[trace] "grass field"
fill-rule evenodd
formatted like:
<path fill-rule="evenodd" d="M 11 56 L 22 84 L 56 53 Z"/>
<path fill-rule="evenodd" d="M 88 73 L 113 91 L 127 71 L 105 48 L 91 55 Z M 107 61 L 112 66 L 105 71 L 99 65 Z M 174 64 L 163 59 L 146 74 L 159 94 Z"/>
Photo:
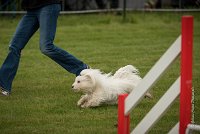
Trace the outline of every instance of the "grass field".
<path fill-rule="evenodd" d="M 117 106 L 109 106 L 105 105 L 97 108 L 81 109 L 75 105 L 81 94 L 74 93 L 71 89 L 71 84 L 73 83 L 75 76 L 69 73 L 45 56 L 40 53 L 39 46 L 39 31 L 31 39 L 28 44 L 22 52 L 21 60 L 18 72 L 14 80 L 12 94 L 8 97 L 0 96 L 0 133 L 3 134 L 86 134 L 116 134 L 118 129 L 114 126 L 117 121 Z M 71 53 L 85 62 L 93 68 L 98 68 L 105 72 L 114 72 L 119 68 L 130 63 L 140 70 L 142 78 L 180 34 L 181 20 L 181 16 L 187 13 L 155 13 L 135 12 L 127 14 L 127 21 L 122 21 L 122 16 L 114 14 L 69 15 L 59 17 L 55 44 Z M 175 63 L 154 87 L 150 91 L 154 97 L 153 99 L 145 99 L 135 108 L 131 114 L 131 130 L 144 116 L 158 100 L 176 79 L 179 75 L 179 62 L 178 59 Z M 188 13 L 194 15 L 194 50 L 193 73 L 193 84 L 195 91 L 195 123 L 200 124 L 200 39 L 200 13 Z M 12 17 L 0 16 L 0 66 L 7 55 L 9 42 L 21 17 L 22 16 Z M 166 133 L 177 123 L 179 116 L 178 110 L 179 108 L 178 98 L 177 100 L 162 119 L 155 126 L 150 132 L 153 134 L 162 134 Z"/>

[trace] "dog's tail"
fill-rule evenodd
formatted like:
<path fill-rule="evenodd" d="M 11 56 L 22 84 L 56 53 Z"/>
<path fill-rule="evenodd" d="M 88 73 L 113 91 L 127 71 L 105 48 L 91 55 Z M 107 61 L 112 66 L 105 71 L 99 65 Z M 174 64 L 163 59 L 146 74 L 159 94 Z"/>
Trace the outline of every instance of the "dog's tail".
<path fill-rule="evenodd" d="M 137 75 L 141 74 L 140 73 L 138 69 L 132 65 L 127 65 L 123 67 L 118 70 L 123 71 L 133 73 Z"/>
<path fill-rule="evenodd" d="M 115 75 L 114 73 L 114 78 L 125 78 L 128 76 L 126 75 L 130 75 L 134 74 L 139 76 L 140 73 L 138 69 L 132 65 L 127 65 L 123 67 L 116 71 Z"/>
<path fill-rule="evenodd" d="M 131 65 L 128 65 L 124 67 L 130 68 L 129 69 L 130 71 L 135 74 L 138 75 L 140 74 L 139 70 L 135 67 Z"/>

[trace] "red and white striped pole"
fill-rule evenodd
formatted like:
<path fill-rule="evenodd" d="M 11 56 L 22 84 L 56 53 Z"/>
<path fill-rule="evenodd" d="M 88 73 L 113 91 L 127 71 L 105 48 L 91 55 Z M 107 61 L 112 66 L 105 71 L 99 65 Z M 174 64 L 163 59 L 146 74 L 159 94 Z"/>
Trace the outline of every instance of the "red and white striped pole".
<path fill-rule="evenodd" d="M 192 96 L 192 58 L 193 40 L 193 16 L 183 16 L 182 19 L 182 33 L 181 38 L 182 36 L 181 43 L 181 77 L 180 102 L 180 119 L 179 134 L 185 134 L 187 126 L 187 125 L 191 123 L 191 112 L 192 106 L 191 102 Z"/>
<path fill-rule="evenodd" d="M 130 115 L 127 115 L 126 117 L 125 112 L 125 100 L 128 95 L 129 94 L 122 94 L 118 96 L 118 134 L 129 134 L 130 130 Z"/>

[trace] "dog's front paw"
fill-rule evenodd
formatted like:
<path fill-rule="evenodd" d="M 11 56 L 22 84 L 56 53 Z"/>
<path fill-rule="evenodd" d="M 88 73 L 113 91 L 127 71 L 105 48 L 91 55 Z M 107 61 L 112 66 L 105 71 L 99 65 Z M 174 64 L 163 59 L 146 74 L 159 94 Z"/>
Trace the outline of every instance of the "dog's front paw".
<path fill-rule="evenodd" d="M 77 106 L 81 106 L 85 104 L 84 103 L 88 102 L 86 101 L 80 100 L 77 102 Z"/>
<path fill-rule="evenodd" d="M 85 100 L 81 99 L 77 102 L 77 106 L 81 106 L 84 102 L 84 101 Z"/>
<path fill-rule="evenodd" d="M 82 102 L 78 101 L 77 104 L 77 106 L 81 106 Z"/>
<path fill-rule="evenodd" d="M 90 106 L 86 103 L 85 103 L 81 105 L 81 108 L 88 108 Z"/>
<path fill-rule="evenodd" d="M 91 101 L 87 101 L 89 102 L 86 102 L 82 105 L 80 106 L 83 108 L 96 107 L 100 105 L 100 103 Z"/>
<path fill-rule="evenodd" d="M 80 99 L 77 103 L 77 106 L 81 106 L 82 105 L 88 101 L 88 96 L 87 95 L 83 95 L 83 97 L 82 95 Z"/>
<path fill-rule="evenodd" d="M 81 108 L 86 108 L 93 107 L 92 103 L 93 104 L 91 101 L 87 101 L 85 102 L 82 104 L 81 103 Z"/>

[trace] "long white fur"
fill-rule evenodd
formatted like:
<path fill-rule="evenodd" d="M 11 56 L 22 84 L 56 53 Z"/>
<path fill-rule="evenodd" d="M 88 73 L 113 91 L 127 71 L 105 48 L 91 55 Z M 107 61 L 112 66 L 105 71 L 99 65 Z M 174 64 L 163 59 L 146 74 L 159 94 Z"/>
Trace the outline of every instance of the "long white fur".
<path fill-rule="evenodd" d="M 135 67 L 131 65 L 126 65 L 128 66 L 123 67 L 116 71 L 114 75 L 102 73 L 100 70 L 96 69 L 86 69 L 81 72 L 80 74 L 81 75 L 76 77 L 75 81 L 72 85 L 72 89 L 75 91 L 84 93 L 84 94 L 80 99 L 77 104 L 77 105 L 82 107 L 83 108 L 90 107 L 94 107 L 98 106 L 102 104 L 116 104 L 117 102 L 118 96 L 119 94 L 130 93 L 138 84 L 141 80 L 142 79 L 139 75 L 139 71 Z M 151 98 L 151 94 L 147 93 L 147 96 Z"/>

